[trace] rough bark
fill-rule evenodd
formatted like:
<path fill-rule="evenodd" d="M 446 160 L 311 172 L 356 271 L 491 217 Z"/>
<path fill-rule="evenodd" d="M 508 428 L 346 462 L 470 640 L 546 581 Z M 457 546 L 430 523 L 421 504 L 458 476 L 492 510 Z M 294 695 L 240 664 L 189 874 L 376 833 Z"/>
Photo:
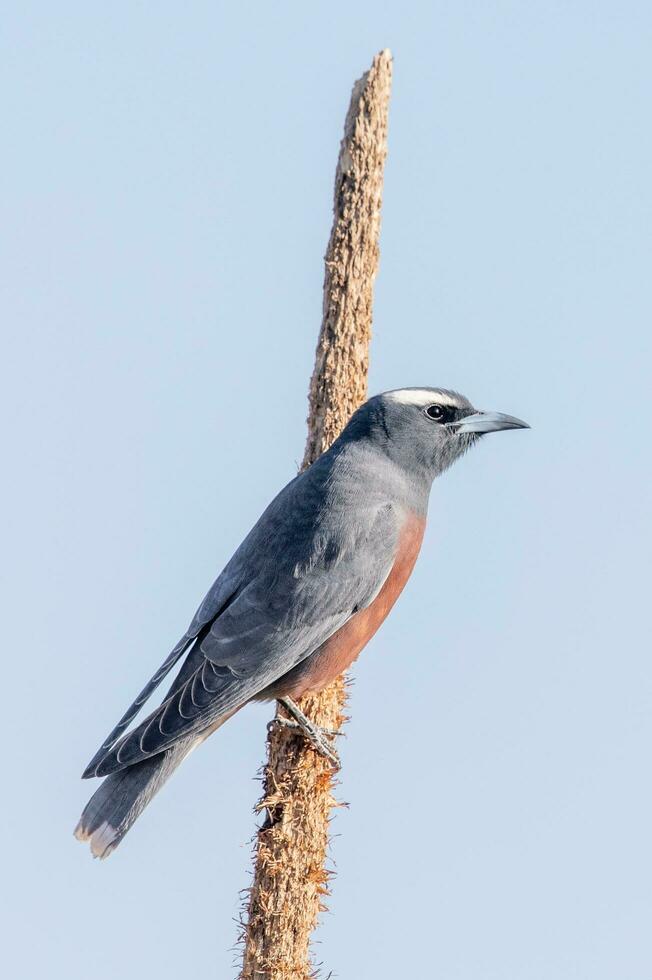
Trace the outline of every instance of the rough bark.
<path fill-rule="evenodd" d="M 378 265 L 380 220 L 392 63 L 389 50 L 375 56 L 371 69 L 354 85 L 336 171 L 334 198 L 334 221 L 325 259 L 323 315 L 309 395 L 308 437 L 302 467 L 308 467 L 332 442 L 367 395 L 368 351 L 371 332 L 373 285 Z M 301 736 L 275 725 L 268 734 L 268 758 L 263 777 L 263 796 L 257 808 L 266 815 L 256 840 L 254 876 L 243 926 L 244 953 L 241 980 L 306 980 L 317 975 L 310 956 L 310 938 L 327 895 L 330 873 L 326 867 L 331 809 L 338 805 L 333 796 L 334 775 L 329 762 L 315 752 Z M 346 683 L 343 675 L 321 693 L 303 698 L 299 705 L 310 718 L 327 729 L 339 730 L 345 719 Z"/>

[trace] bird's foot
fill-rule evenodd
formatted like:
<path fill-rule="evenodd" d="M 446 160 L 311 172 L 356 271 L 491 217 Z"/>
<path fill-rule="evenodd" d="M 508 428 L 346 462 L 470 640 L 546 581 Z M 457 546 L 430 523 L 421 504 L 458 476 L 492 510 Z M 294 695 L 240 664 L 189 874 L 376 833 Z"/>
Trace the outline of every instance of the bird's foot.
<path fill-rule="evenodd" d="M 274 717 L 268 724 L 268 728 L 277 725 L 290 729 L 299 729 L 306 732 L 304 725 L 294 720 L 281 717 Z M 314 725 L 314 731 L 324 736 L 335 737 L 344 735 L 343 732 Z"/>
<path fill-rule="evenodd" d="M 270 721 L 268 728 L 277 725 L 287 728 L 300 730 L 304 736 L 314 749 L 328 759 L 335 770 L 339 770 L 341 766 L 339 756 L 329 743 L 328 738 L 344 734 L 337 731 L 322 728 L 311 721 L 291 698 L 287 697 L 277 699 L 291 718 L 276 717 Z"/>

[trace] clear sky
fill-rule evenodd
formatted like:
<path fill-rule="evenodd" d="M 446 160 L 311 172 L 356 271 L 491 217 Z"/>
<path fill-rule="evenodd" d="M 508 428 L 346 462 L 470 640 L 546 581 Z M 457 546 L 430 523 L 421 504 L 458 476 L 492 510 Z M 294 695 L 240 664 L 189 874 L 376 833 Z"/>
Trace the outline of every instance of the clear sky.
<path fill-rule="evenodd" d="M 244 711 L 188 760 L 107 863 L 94 862 L 71 833 L 92 786 L 78 779 L 91 754 L 184 629 L 209 584 L 274 493 L 294 474 L 304 446 L 307 387 L 321 311 L 322 258 L 329 231 L 334 166 L 351 85 L 382 46 L 394 50 L 395 67 L 370 389 L 429 384 L 458 388 L 480 406 L 525 417 L 532 431 L 492 435 L 435 485 L 423 555 L 399 605 L 354 669 L 349 725 L 333 849 L 337 875 L 316 953 L 335 978 L 373 980 L 422 975 L 445 980 L 648 980 L 652 974 L 650 567 L 650 426 L 652 9 L 648 3 L 559 2 L 283 3 L 22 3 L 5 4 L 1 25 L 2 213 L 3 580 L 4 628 L 2 946 L 7 977 L 87 980 L 234 976 L 239 892 L 249 884 L 250 846 L 269 706 Z"/>

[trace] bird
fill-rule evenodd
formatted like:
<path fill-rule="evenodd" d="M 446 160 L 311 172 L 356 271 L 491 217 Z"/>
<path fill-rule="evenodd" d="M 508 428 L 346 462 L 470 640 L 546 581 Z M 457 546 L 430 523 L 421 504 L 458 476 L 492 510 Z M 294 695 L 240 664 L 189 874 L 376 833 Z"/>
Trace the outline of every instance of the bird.
<path fill-rule="evenodd" d="M 385 619 L 410 576 L 421 548 L 432 482 L 487 433 L 530 427 L 511 415 L 476 410 L 465 396 L 444 388 L 414 387 L 391 390 L 371 397 L 352 416 L 338 438 L 311 466 L 294 477 L 275 497 L 232 556 L 203 599 L 189 627 L 90 761 L 81 778 L 104 778 L 84 809 L 74 835 L 89 844 L 93 856 L 103 858 L 113 852 L 146 806 L 187 755 L 250 701 L 279 701 L 289 716 L 284 723 L 299 727 L 314 748 L 339 765 L 329 737 L 304 715 L 295 700 L 325 687 L 351 665 Z M 143 720 L 130 729 L 145 702 L 183 656 L 183 663 L 164 700 Z"/>

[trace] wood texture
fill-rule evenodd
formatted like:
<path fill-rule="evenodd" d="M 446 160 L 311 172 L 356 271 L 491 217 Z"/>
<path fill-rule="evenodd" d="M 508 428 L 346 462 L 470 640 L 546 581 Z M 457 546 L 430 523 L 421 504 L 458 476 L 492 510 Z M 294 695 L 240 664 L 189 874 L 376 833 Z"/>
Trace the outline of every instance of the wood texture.
<path fill-rule="evenodd" d="M 323 316 L 309 396 L 308 438 L 303 463 L 305 469 L 333 442 L 353 412 L 367 397 L 368 353 L 371 333 L 373 285 L 378 265 L 383 173 L 387 147 L 387 127 L 392 68 L 390 51 L 378 53 L 369 71 L 354 85 L 335 176 L 333 225 L 325 260 Z M 302 736 L 275 725 L 268 735 L 268 758 L 263 777 L 263 796 L 257 808 L 266 815 L 256 841 L 254 875 L 243 923 L 243 963 L 240 980 L 307 980 L 317 973 L 310 954 L 310 939 L 327 896 L 330 873 L 326 868 L 331 810 L 338 805 L 333 796 L 334 775 L 329 763 L 309 746 Z M 343 675 L 322 692 L 302 698 L 299 706 L 316 724 L 338 731 L 345 720 L 346 684 Z"/>

